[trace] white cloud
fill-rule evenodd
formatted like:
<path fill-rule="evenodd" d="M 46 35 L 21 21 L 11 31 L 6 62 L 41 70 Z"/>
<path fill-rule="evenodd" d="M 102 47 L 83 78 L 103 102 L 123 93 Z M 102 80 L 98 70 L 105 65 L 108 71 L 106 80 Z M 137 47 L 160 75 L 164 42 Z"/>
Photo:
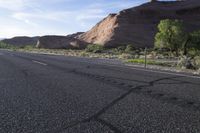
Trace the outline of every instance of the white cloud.
<path fill-rule="evenodd" d="M 12 17 L 19 20 L 25 21 L 29 20 L 30 22 L 30 19 L 33 23 L 34 20 L 47 20 L 58 21 L 63 22 L 65 18 L 71 15 L 71 12 L 65 11 L 50 11 L 48 12 L 34 12 L 30 13 L 24 12 L 16 12 L 12 14 Z"/>
<path fill-rule="evenodd" d="M 104 15 L 106 15 L 104 10 L 100 9 L 96 9 L 90 8 L 92 9 L 87 9 L 80 12 L 77 12 L 77 17 L 75 18 L 79 21 L 85 21 L 93 19 L 100 19 L 104 17 L 106 16 Z"/>
<path fill-rule="evenodd" d="M 5 37 L 6 34 L 6 37 L 11 37 L 16 36 L 27 35 L 31 34 L 26 30 L 19 27 L 13 26 L 8 25 L 10 26 L 3 27 L 5 26 L 0 26 L 1 32 L 2 33 L 4 34 L 2 35 L 0 35 L 0 37 Z"/>
<path fill-rule="evenodd" d="M 73 2 L 76 0 L 0 0 L 0 11 L 7 11 L 5 16 L 1 16 L 0 20 L 0 25 L 1 33 L 4 33 L 5 36 L 26 35 L 33 35 L 56 34 L 62 34 L 88 30 L 93 26 L 99 21 L 113 11 L 115 12 L 125 8 L 132 7 L 135 2 L 126 1 L 122 2 L 117 1 L 115 2 L 103 2 L 103 0 L 97 0 L 101 2 L 91 2 L 91 4 L 86 6 L 78 7 L 80 8 L 75 7 L 71 9 L 69 4 L 65 6 L 70 8 L 61 8 L 57 9 L 57 8 L 53 6 L 61 2 Z M 8 25 L 7 22 L 11 22 Z"/>
<path fill-rule="evenodd" d="M 19 10 L 23 8 L 24 7 L 24 3 L 23 0 L 0 0 L 0 8 L 2 8 L 10 10 Z"/>
<path fill-rule="evenodd" d="M 37 6 L 37 3 L 34 2 L 34 0 L 0 0 L 0 10 L 1 8 L 4 9 L 11 11 L 20 11 L 25 10 L 27 9 L 32 10 L 32 8 Z"/>
<path fill-rule="evenodd" d="M 137 5 L 141 3 L 142 2 L 136 1 L 122 1 L 124 2 L 120 1 L 114 1 L 116 2 L 112 2 L 98 3 L 91 3 L 93 4 L 89 5 L 89 8 L 97 8 L 109 10 L 110 9 L 121 10 L 126 8 L 133 7 L 135 5 Z"/>
<path fill-rule="evenodd" d="M 37 26 L 38 24 L 36 23 L 43 21 L 47 21 L 65 23 L 74 22 L 78 24 L 83 27 L 86 27 L 92 23 L 89 21 L 95 20 L 99 20 L 103 18 L 107 15 L 104 10 L 100 9 L 86 8 L 87 9 L 83 9 L 76 11 L 42 11 L 26 12 L 14 12 L 12 15 L 13 18 L 17 20 L 21 21 L 27 24 L 29 24 L 33 26 Z"/>
<path fill-rule="evenodd" d="M 17 11 L 37 9 L 37 8 L 41 7 L 42 4 L 49 4 L 47 5 L 63 2 L 68 2 L 73 0 L 0 0 L 0 8 L 6 9 L 12 11 Z"/>

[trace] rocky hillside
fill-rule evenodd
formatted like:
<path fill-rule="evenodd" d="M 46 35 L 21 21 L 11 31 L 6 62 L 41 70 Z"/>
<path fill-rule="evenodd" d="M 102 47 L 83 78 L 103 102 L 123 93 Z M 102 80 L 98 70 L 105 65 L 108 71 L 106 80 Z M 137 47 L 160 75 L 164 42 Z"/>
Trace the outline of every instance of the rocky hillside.
<path fill-rule="evenodd" d="M 44 36 L 39 38 L 37 43 L 36 47 L 41 48 L 57 49 L 80 49 L 85 48 L 86 45 L 85 42 L 83 42 L 75 38 L 74 39 L 74 35 L 70 35 L 68 36 Z"/>
<path fill-rule="evenodd" d="M 122 11 L 117 14 L 111 14 L 100 22 L 89 31 L 80 35 L 75 38 L 77 38 L 88 43 L 97 44 L 103 45 L 107 47 L 115 47 L 121 45 L 133 44 L 136 47 L 152 47 L 154 42 L 154 37 L 157 31 L 157 26 L 161 19 L 179 19 L 184 20 L 185 24 L 186 24 L 187 30 L 195 30 L 200 29 L 200 0 L 187 0 L 185 1 L 179 1 L 163 2 L 155 1 L 146 3 L 137 7 L 132 8 L 128 9 Z"/>
<path fill-rule="evenodd" d="M 4 42 L 4 43 L 16 46 L 21 47 L 28 45 L 33 45 L 34 47 L 37 43 L 39 37 L 33 37 L 19 36 L 21 37 L 16 37 L 9 39 L 5 39 L 1 41 Z"/>
<path fill-rule="evenodd" d="M 2 40 L 6 43 L 14 45 L 21 46 L 33 44 L 40 48 L 50 48 L 54 49 L 69 48 L 84 48 L 88 44 L 97 44 L 102 45 L 108 47 L 116 47 L 122 45 L 126 45 L 131 44 L 137 47 L 153 47 L 154 41 L 154 37 L 157 31 L 157 26 L 161 20 L 166 19 L 179 19 L 184 21 L 187 31 L 200 30 L 200 0 L 191 0 L 167 1 L 163 2 L 154 0 L 150 0 L 152 1 L 139 6 L 124 10 L 116 14 L 111 14 L 109 15 L 97 24 L 90 30 L 84 33 L 80 32 L 66 36 L 44 36 L 39 38 L 37 37 L 33 38 L 27 37 L 17 37 L 10 39 Z"/>

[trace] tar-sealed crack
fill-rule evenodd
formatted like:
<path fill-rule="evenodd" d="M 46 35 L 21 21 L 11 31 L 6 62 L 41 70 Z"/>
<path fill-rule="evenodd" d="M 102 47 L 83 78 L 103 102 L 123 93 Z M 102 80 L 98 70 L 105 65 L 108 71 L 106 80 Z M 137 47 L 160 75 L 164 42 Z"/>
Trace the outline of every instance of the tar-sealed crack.
<path fill-rule="evenodd" d="M 112 101 L 103 108 L 100 110 L 95 114 L 90 117 L 80 121 L 71 122 L 71 124 L 67 126 L 56 131 L 56 132 L 60 132 L 64 131 L 69 128 L 73 127 L 82 123 L 90 122 L 91 121 L 95 121 L 99 122 L 104 125 L 108 127 L 113 131 L 117 133 L 120 133 L 121 131 L 109 123 L 99 118 L 99 116 L 100 116 L 106 112 L 109 109 L 119 102 L 132 93 L 141 94 L 161 101 L 166 102 L 180 106 L 186 109 L 200 111 L 200 103 L 195 101 L 191 101 L 166 94 L 162 93 L 158 93 L 152 90 L 146 90 L 143 88 L 147 87 L 151 87 L 157 84 L 161 84 L 156 82 L 158 82 L 163 80 L 167 80 L 181 77 L 169 77 L 157 79 L 150 82 L 146 82 L 142 81 L 134 80 L 133 81 L 145 84 L 146 85 L 141 85 L 134 87 L 130 84 L 127 84 L 123 82 L 115 81 L 119 78 L 113 77 L 103 76 L 86 72 L 81 71 L 76 69 L 72 69 L 61 67 L 58 66 L 50 63 L 48 67 L 52 67 L 60 70 L 66 72 L 75 74 L 81 76 L 89 78 L 92 80 L 96 80 L 116 87 L 125 91 L 125 93 L 124 93 Z M 19 57 L 30 60 L 30 58 L 26 57 Z M 90 66 L 85 67 L 89 69 L 90 69 Z"/>

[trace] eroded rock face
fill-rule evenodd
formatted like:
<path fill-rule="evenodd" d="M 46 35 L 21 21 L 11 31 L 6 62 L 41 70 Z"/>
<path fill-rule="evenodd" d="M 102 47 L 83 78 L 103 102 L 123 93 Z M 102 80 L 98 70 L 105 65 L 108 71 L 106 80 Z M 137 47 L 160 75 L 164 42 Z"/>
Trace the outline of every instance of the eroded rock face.
<path fill-rule="evenodd" d="M 41 48 L 57 49 L 80 49 L 85 48 L 86 45 L 85 42 L 83 42 L 77 39 L 72 37 L 62 36 L 42 36 L 44 37 L 40 37 L 37 43 L 36 47 Z"/>
<path fill-rule="evenodd" d="M 156 1 L 147 3 L 140 6 L 128 9 L 122 11 L 117 14 L 111 14 L 100 22 L 90 30 L 87 32 L 76 37 L 77 38 L 88 43 L 94 44 L 98 44 L 103 45 L 107 47 L 116 47 L 120 45 L 126 45 L 131 44 L 137 47 L 153 47 L 154 41 L 154 37 L 157 31 L 157 26 L 162 19 L 179 19 L 184 21 L 188 31 L 200 29 L 200 0 L 185 0 L 187 1 L 162 2 Z"/>
<path fill-rule="evenodd" d="M 85 33 L 78 36 L 79 39 L 87 42 L 90 43 L 94 44 L 107 45 L 106 43 L 110 41 L 111 41 L 111 40 L 114 35 L 116 31 L 115 31 L 118 26 L 117 19 L 117 18 L 116 14 L 110 14 L 109 16 L 100 22 L 94 27 L 89 31 Z"/>
<path fill-rule="evenodd" d="M 35 46 L 37 43 L 39 37 L 30 37 L 23 36 L 19 37 L 15 37 L 10 39 L 5 39 L 1 41 L 4 42 L 4 43 L 20 47 L 25 47 L 23 46 L 30 45 Z"/>

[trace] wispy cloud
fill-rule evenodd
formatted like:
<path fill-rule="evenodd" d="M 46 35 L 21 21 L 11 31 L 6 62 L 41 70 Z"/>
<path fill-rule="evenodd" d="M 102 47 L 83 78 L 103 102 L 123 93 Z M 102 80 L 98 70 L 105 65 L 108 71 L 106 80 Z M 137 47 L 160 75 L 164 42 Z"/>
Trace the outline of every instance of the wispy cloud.
<path fill-rule="evenodd" d="M 33 35 L 56 34 L 64 34 L 89 30 L 93 26 L 99 21 L 110 13 L 117 12 L 125 8 L 128 8 L 138 4 L 142 0 L 134 0 L 136 1 L 128 0 L 109 0 L 111 1 L 103 0 L 95 0 L 97 1 L 89 0 L 84 1 L 80 0 L 0 0 L 0 14 L 1 15 L 0 22 L 0 28 L 4 28 L 3 30 L 4 36 L 0 35 L 0 37 L 8 36 L 21 35 L 21 34 L 26 35 Z M 5 12 L 3 15 L 1 12 Z"/>
<path fill-rule="evenodd" d="M 17 10 L 20 10 L 24 8 L 25 6 L 25 2 L 24 4 L 23 0 L 0 0 L 0 8 L 2 8 L 10 10 L 15 10 L 13 11 Z"/>
<path fill-rule="evenodd" d="M 55 21 L 64 22 L 66 18 L 70 17 L 71 16 L 73 12 L 63 11 L 56 11 L 42 12 L 38 11 L 40 12 L 28 12 L 30 13 L 24 12 L 16 12 L 12 14 L 12 17 L 16 19 L 24 21 L 27 20 L 32 20 L 32 22 L 35 20 L 39 20 L 44 21 L 42 20 Z"/>
<path fill-rule="evenodd" d="M 116 9 L 114 10 L 122 9 L 130 7 L 134 7 L 132 6 L 137 5 L 141 3 L 140 1 L 136 0 L 134 1 L 122 1 L 124 2 L 120 1 L 116 1 L 112 2 L 114 1 L 110 2 L 100 3 L 96 2 L 98 3 L 93 3 L 88 6 L 91 8 L 99 8 L 108 10 L 111 9 Z"/>
<path fill-rule="evenodd" d="M 73 0 L 0 0 L 0 8 L 5 9 L 12 11 L 16 11 L 31 10 L 35 8 L 40 8 L 45 5 L 42 4 L 49 4 L 47 5 L 63 2 L 69 2 Z"/>

